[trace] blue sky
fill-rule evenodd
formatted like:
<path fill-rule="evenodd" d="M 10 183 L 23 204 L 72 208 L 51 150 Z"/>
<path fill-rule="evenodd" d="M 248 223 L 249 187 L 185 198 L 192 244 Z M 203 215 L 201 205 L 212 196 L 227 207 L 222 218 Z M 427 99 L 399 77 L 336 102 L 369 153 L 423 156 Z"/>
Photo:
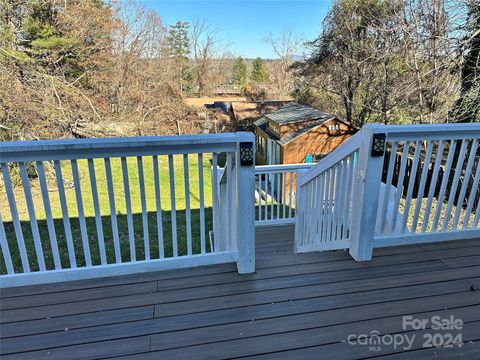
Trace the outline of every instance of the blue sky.
<path fill-rule="evenodd" d="M 252 58 L 259 56 L 265 58 L 270 58 L 274 57 L 271 47 L 264 40 L 270 33 L 279 34 L 284 27 L 293 27 L 296 33 L 307 40 L 313 40 L 320 31 L 322 22 L 331 4 L 330 0 L 289 1 L 285 0 L 246 0 L 242 1 L 226 0 L 207 1 L 195 0 L 139 0 L 148 8 L 157 10 L 167 26 L 178 21 L 190 21 L 194 19 L 201 19 L 206 20 L 219 30 L 219 35 L 225 42 L 230 44 L 229 48 L 235 55 Z"/>

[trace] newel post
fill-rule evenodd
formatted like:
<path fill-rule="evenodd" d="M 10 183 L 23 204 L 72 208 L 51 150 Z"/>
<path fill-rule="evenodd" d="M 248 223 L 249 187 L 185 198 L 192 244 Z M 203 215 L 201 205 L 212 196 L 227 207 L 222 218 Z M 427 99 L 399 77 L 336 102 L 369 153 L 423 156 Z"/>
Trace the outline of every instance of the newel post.
<path fill-rule="evenodd" d="M 238 252 L 237 269 L 240 274 L 255 273 L 255 168 L 254 164 L 255 144 L 255 138 L 253 133 L 247 132 L 239 132 L 237 135 L 237 147 L 235 163 L 236 189 L 235 193 L 236 201 L 236 212 L 235 216 L 236 224 L 235 228 L 236 232 L 236 241 Z"/>
<path fill-rule="evenodd" d="M 352 257 L 357 261 L 366 261 L 371 260 L 373 252 L 373 245 L 381 184 L 381 178 L 384 161 L 384 154 L 386 145 L 385 134 L 381 133 L 382 125 L 375 125 L 371 124 L 365 126 L 361 129 L 362 137 L 358 155 L 358 162 L 353 199 L 351 232 L 350 239 L 350 247 L 349 251 Z"/>

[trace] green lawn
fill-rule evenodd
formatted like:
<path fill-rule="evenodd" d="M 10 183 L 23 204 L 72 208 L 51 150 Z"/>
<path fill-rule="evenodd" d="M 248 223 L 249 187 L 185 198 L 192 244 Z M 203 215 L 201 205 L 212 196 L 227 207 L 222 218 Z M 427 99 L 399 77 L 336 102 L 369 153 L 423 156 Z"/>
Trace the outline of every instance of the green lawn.
<path fill-rule="evenodd" d="M 113 158 L 111 162 L 116 211 L 118 224 L 122 260 L 129 261 L 130 257 L 125 198 L 121 162 L 119 158 Z M 87 161 L 79 159 L 78 164 L 87 228 L 93 263 L 100 264 L 100 260 L 94 210 Z M 184 171 L 183 156 L 174 155 L 174 169 L 177 230 L 179 255 L 186 254 L 186 216 Z M 137 162 L 136 158 L 128 158 L 129 179 L 137 259 L 144 259 L 143 225 Z M 143 161 L 149 230 L 150 256 L 155 259 L 159 256 L 153 166 L 152 157 L 145 156 Z M 114 248 L 104 161 L 98 158 L 95 162 L 95 167 L 107 257 L 109 262 L 114 262 Z M 61 162 L 69 214 L 76 253 L 76 260 L 79 265 L 85 265 L 78 215 L 77 205 L 70 162 Z M 189 184 L 193 247 L 193 253 L 200 253 L 200 197 L 197 155 L 189 155 Z M 169 182 L 168 160 L 167 156 L 159 156 L 159 163 L 165 256 L 172 256 L 171 205 Z M 49 194 L 61 258 L 62 266 L 69 267 L 69 263 L 60 203 L 53 172 L 49 172 L 48 179 Z M 38 179 L 31 179 L 31 186 L 47 269 L 53 269 L 53 260 Z M 32 269 L 38 269 L 26 204 L 22 186 L 16 185 L 15 195 L 29 257 L 31 261 Z M 212 195 L 210 170 L 211 166 L 211 155 L 204 154 L 203 162 L 206 230 L 205 234 L 207 249 L 209 249 L 208 231 L 212 229 Z M 21 264 L 15 235 L 3 186 L 0 190 L 1 210 L 14 265 L 20 271 Z M 2 257 L 0 264 L 0 272 L 6 272 Z"/>

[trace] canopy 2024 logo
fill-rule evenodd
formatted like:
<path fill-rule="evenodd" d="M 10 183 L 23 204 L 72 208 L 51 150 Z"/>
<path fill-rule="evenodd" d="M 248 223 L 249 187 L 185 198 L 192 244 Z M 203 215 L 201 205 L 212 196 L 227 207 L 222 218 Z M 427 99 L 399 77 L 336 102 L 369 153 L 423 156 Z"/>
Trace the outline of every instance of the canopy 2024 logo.
<path fill-rule="evenodd" d="M 454 347 L 462 347 L 463 341 L 461 330 L 463 329 L 463 320 L 456 318 L 452 315 L 446 318 L 436 315 L 429 318 L 416 318 L 409 315 L 402 317 L 402 332 L 393 334 L 383 333 L 378 330 L 373 330 L 368 333 L 355 334 L 351 334 L 347 337 L 346 341 L 349 345 L 368 346 L 370 351 L 382 351 L 382 348 L 393 347 L 393 349 L 410 350 L 416 343 L 421 342 L 420 346 L 424 348 L 437 347 L 451 348 Z"/>

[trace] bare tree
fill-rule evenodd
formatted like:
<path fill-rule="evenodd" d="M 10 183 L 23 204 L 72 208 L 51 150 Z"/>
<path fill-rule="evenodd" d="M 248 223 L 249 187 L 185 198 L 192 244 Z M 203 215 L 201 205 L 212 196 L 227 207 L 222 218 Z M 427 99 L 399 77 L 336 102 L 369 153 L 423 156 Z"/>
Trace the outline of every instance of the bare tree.
<path fill-rule="evenodd" d="M 190 37 L 192 50 L 191 51 L 191 59 L 199 95 L 202 96 L 207 92 L 208 79 L 213 68 L 214 58 L 219 55 L 219 46 L 221 42 L 217 37 L 218 35 L 218 30 L 214 28 L 210 24 L 203 20 L 195 19 L 191 24 L 191 33 Z"/>
<path fill-rule="evenodd" d="M 272 62 L 271 77 L 271 83 L 281 97 L 285 97 L 289 95 L 293 88 L 293 77 L 290 71 L 291 66 L 295 60 L 295 56 L 301 55 L 302 47 L 304 40 L 300 36 L 295 33 L 295 28 L 292 26 L 288 26 L 283 28 L 282 32 L 277 36 L 271 33 L 271 34 L 263 40 L 272 46 L 273 51 L 277 58 Z"/>
<path fill-rule="evenodd" d="M 140 119 L 145 107 L 142 86 L 145 86 L 143 73 L 147 64 L 152 60 L 158 60 L 162 54 L 162 44 L 166 31 L 160 18 L 157 13 L 131 2 L 126 4 L 124 9 L 117 9 L 118 21 L 114 29 L 114 53 L 115 65 L 112 75 L 112 100 L 116 105 L 116 112 L 121 119 L 131 116 L 131 109 L 135 107 L 139 114 Z"/>
<path fill-rule="evenodd" d="M 460 22 L 457 28 L 464 32 L 460 38 L 459 51 L 461 55 L 459 58 L 458 65 L 461 70 L 461 78 L 460 93 L 452 113 L 455 120 L 463 122 L 480 122 L 480 3 L 475 0 L 461 0 L 457 6 L 460 10 L 466 9 L 467 14 L 465 22 Z"/>
<path fill-rule="evenodd" d="M 296 92 L 297 96 L 316 102 L 327 111 L 339 111 L 339 115 L 360 126 L 367 122 L 439 122 L 458 121 L 458 116 L 452 111 L 461 93 L 461 69 L 471 51 L 462 51 L 462 42 L 468 41 L 464 30 L 467 17 L 466 4 L 473 0 L 400 0 L 387 2 L 358 2 L 352 3 L 336 1 L 325 19 L 322 34 L 312 43 L 312 56 L 303 63 L 296 64 L 299 87 Z M 469 88 L 467 99 L 471 103 L 477 88 Z M 469 74 L 476 73 L 474 65 L 470 61 Z M 470 37 L 476 33 L 470 29 Z"/>
<path fill-rule="evenodd" d="M 411 113 L 417 114 L 419 122 L 429 122 L 448 121 L 448 115 L 458 92 L 458 74 L 455 72 L 458 40 L 456 36 L 453 14 L 449 12 L 454 3 L 444 0 L 409 0 L 406 4 L 404 12 L 399 20 L 399 29 L 403 35 L 403 43 L 404 63 L 411 75 L 410 80 L 407 84 L 410 91 L 405 92 L 405 99 L 411 95 L 417 98 L 415 107 Z"/>
<path fill-rule="evenodd" d="M 385 40 L 392 32 L 392 16 L 397 11 L 396 6 L 397 2 L 372 4 L 359 2 L 351 5 L 341 2 L 335 2 L 324 22 L 323 31 L 319 37 L 309 44 L 312 50 L 312 56 L 306 61 L 295 66 L 300 70 L 296 73 L 307 85 L 316 88 L 323 96 L 322 107 L 326 110 L 336 112 L 348 121 L 361 126 L 374 116 L 384 113 L 390 108 L 391 80 L 394 73 L 394 65 L 399 56 L 392 52 L 391 41 Z"/>
<path fill-rule="evenodd" d="M 115 66 L 112 72 L 112 100 L 115 104 L 115 113 L 112 117 L 117 117 L 124 127 L 124 131 L 141 135 L 152 134 L 187 133 L 196 130 L 194 124 L 190 123 L 188 128 L 184 128 L 182 122 L 188 122 L 194 115 L 191 110 L 183 104 L 180 90 L 178 86 L 178 64 L 175 58 L 170 57 L 169 53 L 166 28 L 157 12 L 147 9 L 136 3 L 129 3 L 129 8 L 118 12 L 119 20 L 115 29 L 115 49 L 114 54 Z"/>
<path fill-rule="evenodd" d="M 16 0 L 0 0 L 0 139 L 52 138 L 74 136 L 143 135 L 193 133 L 204 130 L 196 110 L 184 104 L 178 84 L 178 64 L 170 57 L 166 30 L 158 12 L 146 8 L 135 1 L 111 2 L 108 6 L 103 2 L 95 0 L 69 1 L 46 0 L 42 1 Z"/>

